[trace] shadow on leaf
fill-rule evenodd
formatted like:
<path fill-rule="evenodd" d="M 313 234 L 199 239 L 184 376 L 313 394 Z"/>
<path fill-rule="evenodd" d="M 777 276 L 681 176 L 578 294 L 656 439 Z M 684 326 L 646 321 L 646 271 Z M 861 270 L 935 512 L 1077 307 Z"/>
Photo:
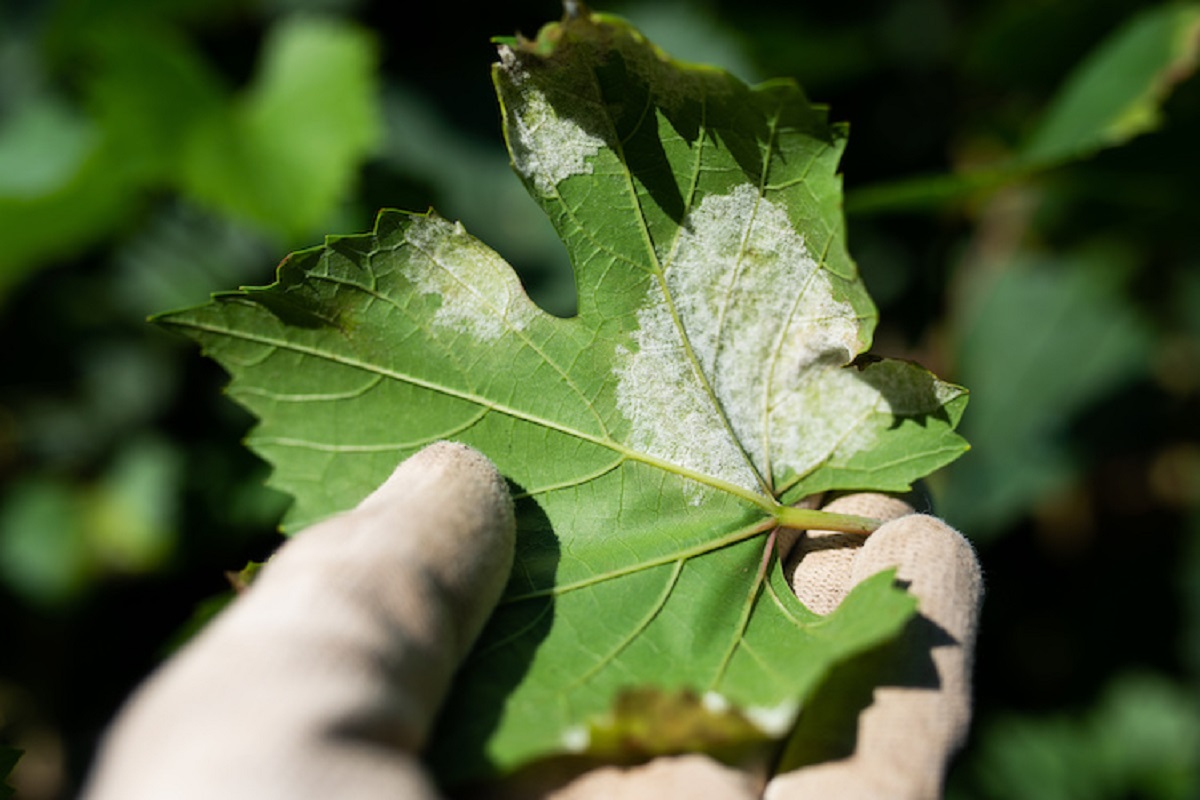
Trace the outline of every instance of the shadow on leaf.
<path fill-rule="evenodd" d="M 536 652 L 550 630 L 554 614 L 554 596 L 548 596 L 511 602 L 501 601 L 457 675 L 436 723 L 424 757 L 441 786 L 451 786 L 487 779 L 497 771 L 484 748 L 499 725 L 507 697 L 523 681 Z M 517 538 L 516 555 L 505 598 L 553 588 L 560 555 L 560 543 L 551 523 L 535 500 L 525 495 L 521 487 L 510 483 L 510 489 L 516 500 Z"/>
<path fill-rule="evenodd" d="M 779 774 L 826 762 L 849 758 L 856 751 L 860 716 L 873 704 L 875 691 L 901 689 L 935 691 L 941 684 L 932 657 L 933 649 L 956 643 L 948 632 L 923 615 L 917 613 L 893 640 L 836 665 L 809 699 L 798 720 L 796 727 L 786 743 L 775 771 Z"/>

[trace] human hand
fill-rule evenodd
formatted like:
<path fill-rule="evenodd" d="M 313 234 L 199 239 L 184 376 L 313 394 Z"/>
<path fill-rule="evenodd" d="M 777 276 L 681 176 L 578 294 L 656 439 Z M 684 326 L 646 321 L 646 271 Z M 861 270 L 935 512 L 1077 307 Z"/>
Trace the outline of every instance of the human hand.
<path fill-rule="evenodd" d="M 512 509 L 502 479 L 486 459 L 468 448 L 441 442 L 412 457 L 356 509 L 311 528 L 284 545 L 258 577 L 253 588 L 139 690 L 110 732 L 84 796 L 91 800 L 200 797 L 249 798 L 336 796 L 434 798 L 437 793 L 416 760 L 453 673 L 499 597 L 510 568 L 513 545 Z M 861 718 L 835 701 L 855 696 L 842 685 L 817 694 L 786 757 L 798 768 L 771 780 L 765 795 L 773 800 L 803 797 L 935 797 L 946 761 L 963 737 L 969 712 L 969 665 L 980 595 L 978 565 L 963 539 L 932 517 L 911 516 L 888 523 L 867 540 L 811 531 L 793 546 L 787 567 L 802 600 L 821 613 L 831 610 L 859 579 L 896 564 L 921 603 L 922 618 L 941 629 L 944 639 L 930 640 L 931 624 L 912 625 L 898 645 L 838 670 L 845 682 L 883 686 Z M 638 768 L 594 770 L 557 789 L 559 798 L 761 797 L 764 779 L 693 755 L 660 759 Z M 886 519 L 912 510 L 878 495 L 855 495 L 829 506 L 833 510 Z M 831 749 L 824 718 L 860 719 L 856 746 Z M 922 665 L 935 674 L 913 674 Z"/>

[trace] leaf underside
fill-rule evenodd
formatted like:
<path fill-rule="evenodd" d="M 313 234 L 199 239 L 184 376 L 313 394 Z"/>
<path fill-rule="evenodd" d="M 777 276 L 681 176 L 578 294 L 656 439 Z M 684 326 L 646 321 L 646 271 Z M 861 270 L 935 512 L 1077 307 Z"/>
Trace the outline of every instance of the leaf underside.
<path fill-rule="evenodd" d="M 892 637 L 912 612 L 914 602 L 884 573 L 860 585 L 833 615 L 821 617 L 803 608 L 787 586 L 767 542 L 779 507 L 820 491 L 844 489 L 900 490 L 961 454 L 966 446 L 954 432 L 967 395 L 910 363 L 880 360 L 847 365 L 869 346 L 876 312 L 846 251 L 836 167 L 846 136 L 789 81 L 747 87 L 723 71 L 673 62 L 616 17 L 586 15 L 544 28 L 537 41 L 503 45 L 493 74 L 514 166 L 567 245 L 575 271 L 579 312 L 567 320 L 544 313 L 528 299 L 511 267 L 462 228 L 435 215 L 383 211 L 372 234 L 329 238 L 323 246 L 289 255 L 272 286 L 224 294 L 208 305 L 159 318 L 194 338 L 233 375 L 229 393 L 260 419 L 247 444 L 275 466 L 271 483 L 296 497 L 286 526 L 293 530 L 357 503 L 412 452 L 437 439 L 455 439 L 482 449 L 510 480 L 518 508 L 518 553 L 506 595 L 460 675 L 428 755 L 445 782 L 473 780 L 568 750 L 587 750 L 606 717 L 630 691 L 683 693 L 734 711 L 762 736 L 786 733 L 805 695 L 835 662 Z"/>

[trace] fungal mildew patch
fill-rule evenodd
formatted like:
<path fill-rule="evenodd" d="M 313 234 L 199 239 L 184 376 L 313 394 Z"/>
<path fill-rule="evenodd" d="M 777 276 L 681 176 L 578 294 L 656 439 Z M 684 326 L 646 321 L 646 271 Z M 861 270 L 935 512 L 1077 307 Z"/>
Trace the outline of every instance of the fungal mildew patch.
<path fill-rule="evenodd" d="M 560 116 L 542 91 L 533 86 L 528 74 L 511 48 L 503 45 L 500 50 L 500 68 L 512 86 L 520 90 L 510 94 L 507 110 L 510 151 L 514 166 L 521 175 L 531 182 L 542 196 L 555 195 L 559 183 L 574 175 L 593 173 L 591 160 L 605 144 L 602 138 L 586 131 L 577 121 Z"/>
<path fill-rule="evenodd" d="M 414 217 L 405 232 L 405 240 L 414 252 L 407 261 L 405 276 L 422 295 L 438 295 L 440 304 L 433 316 L 433 325 L 468 332 L 483 341 L 493 341 L 507 330 L 523 330 L 539 310 L 528 297 L 511 267 L 494 251 L 466 232 L 460 222 L 452 223 L 432 213 L 426 217 Z"/>
<path fill-rule="evenodd" d="M 832 284 L 789 219 L 784 208 L 760 196 L 756 187 L 744 183 L 727 194 L 707 196 L 684 218 L 678 240 L 670 250 L 658 254 L 664 268 L 666 295 L 661 284 L 654 284 L 638 314 L 632 347 L 618 348 L 616 405 L 631 424 L 631 446 L 655 457 L 749 489 L 761 488 L 757 478 L 810 471 L 834 453 L 869 447 L 874 436 L 863 422 L 875 409 L 887 410 L 883 394 L 843 366 L 856 356 L 859 339 L 858 317 L 850 303 L 835 296 Z M 695 356 L 688 356 L 680 326 Z M 705 379 L 695 373 L 697 363 Z"/>

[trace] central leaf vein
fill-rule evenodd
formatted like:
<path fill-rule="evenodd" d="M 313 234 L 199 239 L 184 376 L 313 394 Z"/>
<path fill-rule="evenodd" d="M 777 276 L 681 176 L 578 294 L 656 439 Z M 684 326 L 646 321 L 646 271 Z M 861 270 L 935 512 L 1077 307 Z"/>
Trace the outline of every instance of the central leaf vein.
<path fill-rule="evenodd" d="M 721 424 L 769 502 L 774 500 L 774 493 L 741 441 L 715 391 L 713 384 L 698 357 L 667 281 L 666 268 L 659 258 L 643 204 L 643 196 L 638 190 L 614 119 L 606 113 L 605 118 L 610 128 L 610 138 L 625 180 L 625 186 L 636 214 L 639 231 L 651 270 L 657 279 L 658 287 L 682 346 L 693 375 L 716 412 Z M 598 103 L 604 99 L 598 75 L 593 71 L 591 76 Z M 698 177 L 692 177 L 692 193 L 684 210 L 684 216 L 694 205 L 694 192 Z M 708 99 L 705 94 L 701 99 L 702 110 L 707 108 Z M 693 176 L 698 176 L 700 161 L 698 155 Z M 681 234 L 682 225 L 676 231 L 676 245 Z M 698 136 L 702 141 L 705 129 L 701 127 Z"/>

